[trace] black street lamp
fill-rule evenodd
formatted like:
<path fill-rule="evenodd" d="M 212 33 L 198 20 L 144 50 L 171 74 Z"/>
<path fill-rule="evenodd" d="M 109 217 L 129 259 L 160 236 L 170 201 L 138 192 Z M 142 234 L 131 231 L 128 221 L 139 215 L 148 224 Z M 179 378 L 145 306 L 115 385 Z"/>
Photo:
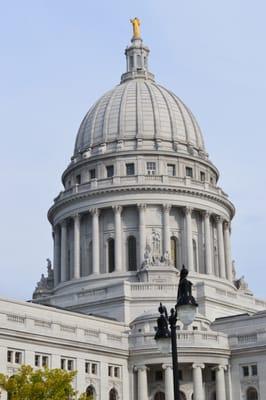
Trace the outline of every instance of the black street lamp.
<path fill-rule="evenodd" d="M 180 275 L 177 297 L 177 302 L 174 308 L 171 309 L 169 318 L 165 305 L 164 307 L 161 302 L 159 308 L 160 315 L 157 321 L 157 330 L 155 335 L 155 339 L 160 350 L 164 353 L 170 353 L 170 338 L 171 340 L 172 357 L 173 371 L 174 393 L 174 400 L 180 400 L 179 381 L 178 365 L 177 344 L 176 326 L 177 318 L 182 322 L 185 327 L 191 324 L 195 318 L 196 313 L 196 309 L 198 305 L 192 295 L 192 283 L 187 279 L 188 271 L 183 265 Z"/>

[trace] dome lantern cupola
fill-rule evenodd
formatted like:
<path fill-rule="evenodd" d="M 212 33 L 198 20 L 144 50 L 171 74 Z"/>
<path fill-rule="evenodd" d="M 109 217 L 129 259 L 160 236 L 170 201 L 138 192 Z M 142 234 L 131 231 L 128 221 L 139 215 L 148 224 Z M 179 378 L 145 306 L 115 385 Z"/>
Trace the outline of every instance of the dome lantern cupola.
<path fill-rule="evenodd" d="M 133 26 L 133 36 L 131 40 L 131 46 L 127 47 L 125 51 L 127 67 L 127 72 L 121 76 L 121 83 L 131 79 L 137 78 L 150 79 L 154 81 L 154 75 L 148 71 L 148 64 L 149 48 L 143 44 L 143 41 L 140 35 L 140 20 L 135 17 L 131 22 Z"/>

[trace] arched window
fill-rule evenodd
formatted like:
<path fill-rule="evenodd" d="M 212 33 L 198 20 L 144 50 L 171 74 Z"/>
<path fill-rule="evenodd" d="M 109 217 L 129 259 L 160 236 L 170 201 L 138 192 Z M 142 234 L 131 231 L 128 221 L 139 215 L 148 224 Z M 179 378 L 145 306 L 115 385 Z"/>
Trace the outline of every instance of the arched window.
<path fill-rule="evenodd" d="M 172 236 L 170 240 L 171 242 L 171 261 L 172 261 L 175 268 L 178 268 L 178 239 L 174 236 Z"/>
<path fill-rule="evenodd" d="M 118 400 L 118 396 L 117 392 L 115 388 L 112 388 L 109 392 L 109 400 Z"/>
<path fill-rule="evenodd" d="M 247 389 L 247 400 L 258 400 L 258 395 L 257 390 L 253 387 L 251 387 Z"/>
<path fill-rule="evenodd" d="M 88 398 L 88 400 L 94 400 L 96 398 L 96 394 L 95 389 L 93 386 L 94 385 L 89 385 L 86 390 L 86 398 Z"/>
<path fill-rule="evenodd" d="M 162 392 L 160 391 L 156 393 L 154 397 L 154 400 L 165 400 L 165 394 Z"/>
<path fill-rule="evenodd" d="M 197 271 L 198 270 L 197 259 L 197 247 L 196 240 L 194 239 L 192 240 L 193 244 L 193 261 L 194 271 Z"/>
<path fill-rule="evenodd" d="M 109 273 L 114 272 L 115 268 L 115 251 L 114 240 L 115 239 L 111 238 L 109 239 L 108 240 L 108 271 Z"/>
<path fill-rule="evenodd" d="M 186 396 L 184 392 L 181 391 L 179 392 L 180 400 L 186 400 Z"/>
<path fill-rule="evenodd" d="M 133 236 L 129 236 L 127 240 L 128 259 L 128 270 L 131 271 L 135 271 L 137 268 L 136 248 L 136 238 Z"/>

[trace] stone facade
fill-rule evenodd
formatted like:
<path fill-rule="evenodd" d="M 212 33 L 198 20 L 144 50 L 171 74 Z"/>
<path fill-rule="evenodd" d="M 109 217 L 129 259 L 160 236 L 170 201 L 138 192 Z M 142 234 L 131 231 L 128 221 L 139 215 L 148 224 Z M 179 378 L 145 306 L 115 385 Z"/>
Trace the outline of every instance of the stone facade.
<path fill-rule="evenodd" d="M 88 388 L 97 400 L 173 400 L 173 382 L 171 356 L 159 353 L 154 338 L 159 300 L 169 307 L 175 305 L 179 274 L 183 264 L 187 266 L 193 286 L 193 294 L 199 304 L 197 318 L 187 330 L 178 322 L 178 345 L 181 400 L 263 400 L 265 380 L 266 303 L 254 297 L 243 278 L 237 278 L 231 254 L 231 223 L 235 210 L 227 195 L 218 185 L 219 173 L 209 158 L 200 129 L 192 113 L 177 96 L 155 82 L 154 76 L 148 69 L 149 50 L 138 37 L 126 50 L 127 70 L 122 76 L 120 84 L 100 98 L 90 109 L 82 122 L 77 136 L 73 157 L 62 178 L 64 189 L 56 198 L 47 215 L 53 228 L 54 251 L 53 267 L 48 259 L 48 277 L 42 276 L 35 290 L 32 303 L 0 300 L 0 371 L 12 375 L 23 362 L 38 367 L 46 366 L 78 370 L 74 385 L 81 393 Z"/>

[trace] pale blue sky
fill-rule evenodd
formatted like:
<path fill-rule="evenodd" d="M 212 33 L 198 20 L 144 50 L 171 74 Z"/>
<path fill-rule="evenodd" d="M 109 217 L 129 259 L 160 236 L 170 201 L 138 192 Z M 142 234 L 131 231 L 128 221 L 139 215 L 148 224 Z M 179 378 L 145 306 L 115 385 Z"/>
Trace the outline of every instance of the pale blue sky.
<path fill-rule="evenodd" d="M 138 0 L 132 1 L 48 0 L 0 1 L 0 45 L 1 51 L 0 74 L 0 121 L 1 143 L 0 173 L 1 189 L 0 272 L 0 296 L 29 299 L 41 272 L 45 272 L 46 257 L 52 258 L 52 246 L 51 231 L 46 215 L 53 199 L 61 189 L 60 177 L 72 154 L 76 132 L 84 115 L 93 102 L 106 91 L 119 82 L 120 76 L 125 69 L 124 50 L 131 37 L 130 17 L 138 16 L 142 21 L 142 37 L 151 50 L 150 68 L 160 83 L 174 91 L 194 112 L 202 129 L 210 157 L 221 173 L 220 185 L 229 195 L 238 210 L 233 222 L 233 256 L 236 261 L 238 275 L 245 275 L 250 287 L 261 297 L 265 297 L 266 262 L 263 252 L 266 248 L 265 185 L 265 121 L 266 63 L 265 48 L 266 26 L 265 22 L 266 4 L 264 0 L 182 0 Z"/>

